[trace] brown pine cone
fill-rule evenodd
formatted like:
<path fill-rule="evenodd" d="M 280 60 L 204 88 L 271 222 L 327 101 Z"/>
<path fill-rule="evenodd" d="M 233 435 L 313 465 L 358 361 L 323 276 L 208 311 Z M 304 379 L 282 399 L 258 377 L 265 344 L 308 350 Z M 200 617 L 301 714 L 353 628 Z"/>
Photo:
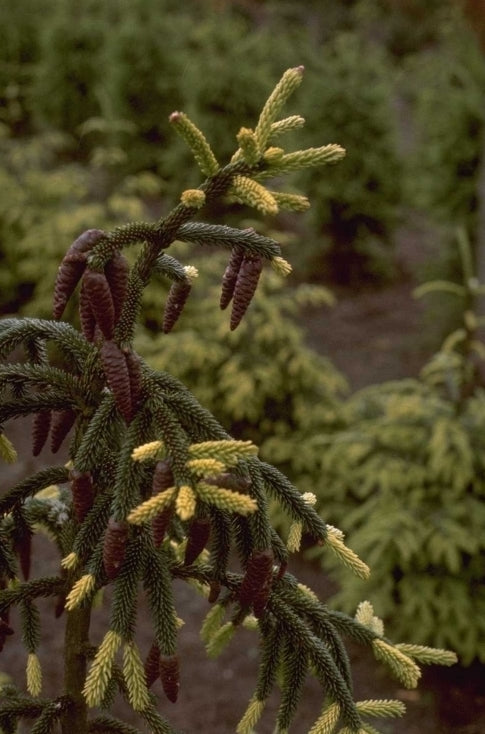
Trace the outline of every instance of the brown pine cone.
<path fill-rule="evenodd" d="M 159 547 L 162 543 L 165 537 L 166 532 L 174 513 L 174 510 L 173 506 L 169 506 L 156 515 L 152 520 L 152 526 L 153 538 L 155 546 Z"/>
<path fill-rule="evenodd" d="M 56 453 L 61 446 L 65 438 L 74 424 L 76 419 L 76 413 L 71 409 L 70 408 L 63 410 L 53 411 L 52 416 L 51 434 L 50 441 L 50 446 L 52 453 Z"/>
<path fill-rule="evenodd" d="M 186 565 L 191 565 L 197 558 L 205 547 L 210 535 L 211 526 L 209 518 L 195 518 L 191 523 L 188 535 L 187 545 L 185 550 L 184 563 Z"/>
<path fill-rule="evenodd" d="M 246 572 L 239 589 L 238 596 L 240 604 L 244 607 L 248 607 L 253 606 L 254 613 L 257 618 L 261 617 L 263 613 L 267 603 L 271 589 L 273 565 L 274 560 L 271 550 L 267 549 L 260 551 L 255 551 L 252 555 L 247 565 Z"/>
<path fill-rule="evenodd" d="M 124 303 L 126 295 L 129 273 L 129 265 L 125 257 L 117 251 L 113 256 L 111 260 L 106 263 L 104 271 L 111 293 L 114 309 L 115 324 L 117 322 L 121 313 Z"/>
<path fill-rule="evenodd" d="M 156 462 L 152 484 L 152 493 L 157 494 L 174 486 L 174 478 L 171 466 L 171 462 L 167 459 Z"/>
<path fill-rule="evenodd" d="M 139 356 L 133 350 L 124 350 L 125 359 L 129 377 L 131 402 L 132 418 L 134 417 L 140 402 L 142 387 L 142 381 L 141 364 Z"/>
<path fill-rule="evenodd" d="M 255 293 L 263 265 L 263 259 L 258 256 L 244 256 L 238 273 L 234 291 L 230 323 L 230 329 L 235 330 L 242 319 Z"/>
<path fill-rule="evenodd" d="M 179 670 L 179 663 L 177 655 L 162 655 L 160 659 L 160 677 L 163 689 L 169 701 L 175 703 L 178 697 L 180 685 Z"/>
<path fill-rule="evenodd" d="M 171 285 L 166 302 L 165 307 L 162 325 L 162 331 L 167 334 L 171 331 L 179 317 L 187 300 L 192 287 L 190 282 L 186 281 L 177 281 Z"/>
<path fill-rule="evenodd" d="M 89 472 L 80 472 L 73 468 L 69 474 L 71 482 L 70 487 L 72 495 L 74 513 L 77 521 L 81 523 L 91 508 L 93 504 L 95 492 L 93 486 L 92 477 Z"/>
<path fill-rule="evenodd" d="M 50 410 L 46 410 L 35 414 L 33 419 L 32 430 L 32 436 L 33 446 L 32 450 L 33 456 L 38 456 L 42 450 L 47 439 L 50 430 L 52 414 Z"/>
<path fill-rule="evenodd" d="M 147 688 L 150 688 L 160 675 L 161 664 L 160 657 L 160 651 L 157 644 L 153 643 L 151 646 L 144 664 L 144 668 Z"/>
<path fill-rule="evenodd" d="M 53 317 L 58 320 L 61 317 L 67 303 L 82 275 L 85 269 L 87 257 L 87 253 L 105 234 L 102 230 L 90 229 L 82 233 L 71 245 L 62 261 L 58 271 L 54 288 L 53 309 Z"/>
<path fill-rule="evenodd" d="M 223 311 L 228 306 L 233 296 L 238 274 L 243 258 L 243 251 L 238 248 L 233 248 L 231 252 L 230 258 L 222 279 L 222 284 L 220 300 L 220 307 Z"/>
<path fill-rule="evenodd" d="M 101 345 L 101 359 L 107 382 L 113 393 L 117 407 L 124 419 L 126 423 L 130 423 L 132 416 L 132 408 L 130 378 L 124 352 L 123 353 L 115 342 L 107 340 Z"/>
<path fill-rule="evenodd" d="M 97 324 L 106 340 L 110 340 L 113 338 L 115 321 L 115 310 L 111 290 L 105 275 L 97 271 L 87 270 L 84 275 L 83 280 L 83 284 L 93 313 Z"/>
<path fill-rule="evenodd" d="M 127 523 L 116 521 L 110 517 L 105 535 L 103 550 L 103 564 L 106 575 L 109 580 L 115 579 L 118 575 L 124 559 L 129 532 L 129 527 Z"/>
<path fill-rule="evenodd" d="M 96 321 L 83 281 L 81 288 L 79 302 L 79 313 L 81 329 L 84 336 L 89 342 L 93 342 L 95 338 L 96 325 Z"/>

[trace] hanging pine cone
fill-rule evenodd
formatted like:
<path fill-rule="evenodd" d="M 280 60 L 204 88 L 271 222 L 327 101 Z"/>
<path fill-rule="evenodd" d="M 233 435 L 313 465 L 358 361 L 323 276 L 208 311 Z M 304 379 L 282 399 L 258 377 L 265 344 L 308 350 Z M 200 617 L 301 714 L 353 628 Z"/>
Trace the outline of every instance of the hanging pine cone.
<path fill-rule="evenodd" d="M 78 522 L 81 523 L 91 508 L 93 504 L 95 494 L 91 475 L 88 471 L 83 473 L 73 468 L 69 474 L 73 507 L 75 516 Z"/>
<path fill-rule="evenodd" d="M 112 517 L 109 519 L 105 535 L 103 550 L 103 565 L 108 580 L 112 580 L 116 578 L 119 572 L 124 559 L 129 532 L 129 527 L 127 523 L 115 521 Z"/>
<path fill-rule="evenodd" d="M 174 486 L 174 478 L 170 460 L 167 459 L 156 462 L 152 484 L 152 494 L 157 494 Z"/>
<path fill-rule="evenodd" d="M 223 488 L 228 489 L 242 493 L 247 493 L 251 485 L 251 482 L 248 478 L 239 476 L 229 472 L 225 472 L 223 473 L 206 478 L 205 481 L 209 484 Z"/>
<path fill-rule="evenodd" d="M 163 689 L 169 701 L 175 703 L 178 697 L 180 685 L 179 670 L 179 663 L 177 655 L 162 655 L 160 659 L 160 677 Z"/>
<path fill-rule="evenodd" d="M 230 323 L 230 329 L 235 330 L 242 319 L 255 293 L 263 265 L 262 257 L 256 256 L 249 257 L 244 255 L 239 271 L 234 289 L 233 302 Z"/>
<path fill-rule="evenodd" d="M 113 300 L 109 284 L 104 274 L 96 271 L 87 270 L 83 278 L 83 285 L 96 321 L 105 339 L 111 340 L 114 334 L 115 316 L 115 312 Z"/>
<path fill-rule="evenodd" d="M 232 299 L 239 271 L 243 258 L 243 250 L 236 248 L 232 248 L 231 255 L 228 264 L 223 275 L 220 302 L 220 307 L 223 311 L 227 307 Z"/>
<path fill-rule="evenodd" d="M 165 307 L 162 325 L 162 331 L 165 333 L 169 333 L 173 328 L 181 313 L 186 302 L 192 287 L 190 281 L 177 281 L 171 285 L 166 302 Z"/>
<path fill-rule="evenodd" d="M 119 348 L 115 342 L 107 340 L 101 345 L 101 359 L 107 382 L 113 393 L 117 407 L 124 419 L 126 423 L 130 423 L 132 416 L 132 406 L 131 397 L 130 378 L 124 353 Z"/>
<path fill-rule="evenodd" d="M 238 592 L 238 598 L 241 606 L 246 607 L 253 606 L 254 613 L 257 618 L 261 618 L 267 603 L 271 589 L 273 565 L 273 555 L 270 549 L 260 551 L 255 551 L 252 555 L 248 563 L 245 574 Z"/>
<path fill-rule="evenodd" d="M 153 643 L 151 646 L 144 664 L 144 668 L 147 688 L 150 688 L 160 675 L 161 669 L 161 663 L 160 659 L 161 657 L 159 648 L 157 644 Z"/>
<path fill-rule="evenodd" d="M 104 271 L 110 290 L 113 302 L 115 323 L 117 322 L 121 313 L 124 303 L 126 295 L 129 273 L 129 265 L 125 257 L 121 253 L 116 252 L 111 259 L 105 265 Z"/>
<path fill-rule="evenodd" d="M 155 516 L 152 521 L 152 526 L 153 538 L 155 546 L 158 547 L 162 544 L 167 530 L 174 513 L 174 506 L 169 506 Z"/>
<path fill-rule="evenodd" d="M 73 426 L 76 419 L 76 413 L 71 409 L 70 408 L 63 410 L 53 411 L 52 418 L 50 444 L 51 452 L 56 453 L 61 446 L 65 438 Z"/>
<path fill-rule="evenodd" d="M 56 320 L 60 318 L 70 297 L 75 289 L 86 267 L 87 253 L 105 234 L 102 230 L 90 229 L 81 234 L 71 245 L 62 261 L 58 271 L 54 288 L 53 309 L 53 316 Z"/>
<path fill-rule="evenodd" d="M 211 526 L 209 518 L 195 518 L 191 523 L 188 534 L 188 538 L 184 558 L 184 565 L 190 565 L 195 561 L 205 547 L 210 535 Z"/>
<path fill-rule="evenodd" d="M 139 357 L 133 350 L 124 350 L 125 359 L 129 377 L 130 386 L 131 406 L 132 414 L 131 418 L 133 418 L 137 411 L 140 401 L 142 389 L 142 383 L 141 362 Z"/>
<path fill-rule="evenodd" d="M 79 311 L 81 330 L 84 336 L 89 342 L 93 342 L 95 337 L 96 321 L 83 281 L 81 288 L 79 302 Z"/>
<path fill-rule="evenodd" d="M 32 430 L 32 436 L 33 446 L 32 450 L 33 456 L 38 456 L 43 448 L 48 436 L 51 424 L 52 414 L 50 410 L 46 410 L 35 414 L 33 419 Z"/>

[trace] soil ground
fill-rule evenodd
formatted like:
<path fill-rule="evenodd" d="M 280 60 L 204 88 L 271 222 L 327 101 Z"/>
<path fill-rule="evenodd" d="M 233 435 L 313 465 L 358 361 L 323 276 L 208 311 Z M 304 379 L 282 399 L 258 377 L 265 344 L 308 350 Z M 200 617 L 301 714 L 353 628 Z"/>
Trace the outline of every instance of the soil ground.
<path fill-rule="evenodd" d="M 305 318 L 309 343 L 334 361 L 347 376 L 352 389 L 383 380 L 416 375 L 430 354 L 430 340 L 423 338 L 422 307 L 411 298 L 413 280 L 405 275 L 398 282 L 386 288 L 356 293 L 340 291 L 336 308 L 322 312 L 315 310 L 306 313 Z M 229 734 L 233 732 L 251 694 L 258 663 L 257 635 L 242 629 L 218 660 L 208 660 L 198 636 L 201 621 L 208 610 L 207 602 L 181 582 L 176 590 L 178 612 L 185 622 L 180 634 L 179 656 L 182 662 L 181 692 L 176 705 L 166 702 L 158 682 L 153 691 L 160 695 L 160 709 L 180 732 L 191 734 L 199 730 L 212 734 Z M 376 722 L 381 734 L 483 734 L 485 730 L 485 667 L 477 665 L 468 668 L 434 669 L 425 671 L 421 685 L 414 691 L 402 690 L 364 650 L 350 646 L 356 698 L 400 698 L 407 704 L 407 713 L 403 720 Z M 46 694 L 58 695 L 61 690 L 62 672 L 61 648 L 62 640 L 58 623 L 54 620 L 52 600 L 40 600 L 41 619 L 51 619 L 53 623 L 43 624 L 40 657 L 43 665 Z M 25 420 L 12 423 L 9 433 L 16 446 L 25 445 L 22 464 L 3 470 L 2 485 L 6 488 L 33 468 L 35 462 L 29 456 L 30 430 Z M 291 730 L 293 734 L 306 734 L 318 714 L 321 703 L 321 691 L 315 683 L 309 683 L 300 706 L 298 719 Z M 25 668 L 25 653 L 17 635 L 8 640 L 0 660 L 1 669 L 18 682 L 22 681 Z M 297 559 L 289 569 L 324 599 L 329 593 L 329 583 L 318 567 Z M 57 574 L 58 562 L 47 539 L 36 538 L 33 574 Z M 257 730 L 259 734 L 271 734 L 279 697 L 275 694 L 271 699 L 263 720 Z M 101 609 L 94 612 L 92 642 L 97 643 L 105 631 L 108 623 L 106 612 Z M 139 642 L 144 652 L 151 642 L 142 611 L 139 620 Z M 120 703 L 115 713 L 131 724 L 141 723 Z M 51 463 L 47 450 L 40 458 L 40 462 Z"/>

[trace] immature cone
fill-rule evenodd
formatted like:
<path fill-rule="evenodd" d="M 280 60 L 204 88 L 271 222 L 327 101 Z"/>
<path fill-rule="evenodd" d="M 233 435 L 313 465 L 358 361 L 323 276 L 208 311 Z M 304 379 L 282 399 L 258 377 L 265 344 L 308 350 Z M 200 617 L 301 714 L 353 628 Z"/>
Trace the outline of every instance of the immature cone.
<path fill-rule="evenodd" d="M 32 437 L 33 445 L 32 450 L 33 456 L 38 456 L 43 448 L 48 436 L 51 424 L 52 414 L 50 410 L 46 410 L 35 414 L 32 426 Z"/>
<path fill-rule="evenodd" d="M 125 355 L 119 348 L 115 342 L 107 340 L 101 345 L 101 359 L 107 382 L 114 395 L 115 401 L 118 408 L 126 423 L 130 423 L 132 416 L 132 407 L 130 377 L 126 361 Z"/>
<path fill-rule="evenodd" d="M 234 289 L 233 302 L 230 323 L 230 329 L 235 330 L 243 317 L 249 305 L 256 290 L 263 265 L 262 257 L 256 256 L 249 257 L 244 255 L 239 271 Z"/>
<path fill-rule="evenodd" d="M 222 279 L 222 286 L 220 300 L 220 307 L 223 311 L 228 306 L 233 296 L 238 274 L 243 258 L 243 251 L 237 248 L 233 248 L 231 252 L 230 258 Z"/>
<path fill-rule="evenodd" d="M 30 576 L 32 543 L 32 533 L 27 525 L 23 525 L 21 532 L 15 539 L 14 549 L 18 556 L 20 566 L 24 580 L 28 580 Z"/>
<path fill-rule="evenodd" d="M 76 419 L 76 413 L 71 409 L 69 408 L 64 410 L 54 411 L 52 415 L 52 421 L 50 442 L 50 446 L 52 453 L 56 453 L 61 446 L 65 438 L 71 429 Z"/>
<path fill-rule="evenodd" d="M 267 549 L 262 551 L 255 551 L 252 555 L 248 563 L 245 575 L 239 588 L 238 597 L 240 604 L 244 607 L 248 607 L 253 606 L 255 616 L 259 618 L 263 615 L 269 596 L 271 589 L 273 562 L 274 562 L 271 550 Z"/>
<path fill-rule="evenodd" d="M 150 688 L 160 675 L 161 669 L 161 657 L 159 648 L 157 644 L 153 643 L 146 658 L 144 668 L 147 688 Z"/>
<path fill-rule="evenodd" d="M 105 339 L 109 340 L 113 338 L 115 321 L 115 309 L 110 287 L 104 273 L 89 270 L 84 274 L 83 281 L 83 285 L 96 321 Z"/>
<path fill-rule="evenodd" d="M 184 565 L 190 565 L 195 561 L 205 547 L 209 538 L 211 527 L 210 520 L 207 518 L 195 518 L 191 523 L 188 536 L 184 559 Z"/>
<path fill-rule="evenodd" d="M 228 472 L 223 473 L 206 478 L 205 481 L 209 484 L 223 488 L 228 489 L 242 493 L 247 492 L 252 482 L 247 478 L 238 476 Z"/>
<path fill-rule="evenodd" d="M 114 310 L 115 324 L 121 313 L 124 303 L 126 295 L 129 273 L 129 265 L 125 257 L 121 253 L 116 252 L 111 259 L 105 265 L 104 271 L 111 293 Z"/>
<path fill-rule="evenodd" d="M 152 521 L 152 530 L 154 543 L 156 547 L 159 547 L 162 543 L 169 525 L 174 513 L 174 509 L 173 506 L 169 506 L 155 516 Z"/>
<path fill-rule="evenodd" d="M 177 281 L 171 285 L 168 295 L 165 307 L 162 325 L 162 329 L 164 333 L 168 333 L 172 330 L 182 311 L 191 290 L 191 283 L 188 281 Z"/>
<path fill-rule="evenodd" d="M 175 703 L 177 699 L 180 685 L 179 672 L 179 666 L 178 657 L 174 655 L 167 656 L 163 654 L 160 659 L 160 677 L 163 689 L 169 701 Z"/>
<path fill-rule="evenodd" d="M 70 485 L 73 501 L 73 508 L 77 521 L 81 523 L 91 508 L 93 504 L 95 494 L 91 474 L 87 472 L 82 473 L 75 469 L 71 469 L 69 476 L 71 481 Z"/>
<path fill-rule="evenodd" d="M 81 330 L 85 338 L 90 342 L 94 341 L 96 329 L 96 320 L 83 281 L 81 288 L 79 302 L 79 311 Z"/>
<path fill-rule="evenodd" d="M 103 550 L 103 565 L 108 580 L 112 580 L 116 578 L 119 572 L 124 559 L 129 530 L 128 524 L 123 522 L 118 522 L 110 517 L 105 535 Z"/>
<path fill-rule="evenodd" d="M 132 418 L 135 414 L 140 401 L 142 386 L 142 382 L 141 363 L 140 359 L 136 353 L 130 350 L 124 350 L 125 359 L 129 377 L 131 402 Z"/>
<path fill-rule="evenodd" d="M 152 493 L 157 494 L 174 486 L 174 478 L 170 461 L 166 459 L 156 462 L 152 484 Z"/>
<path fill-rule="evenodd" d="M 75 289 L 85 269 L 87 258 L 87 253 L 104 235 L 103 230 L 90 229 L 82 233 L 71 245 L 62 261 L 58 271 L 54 288 L 53 309 L 53 316 L 56 320 L 60 318 L 70 297 Z"/>

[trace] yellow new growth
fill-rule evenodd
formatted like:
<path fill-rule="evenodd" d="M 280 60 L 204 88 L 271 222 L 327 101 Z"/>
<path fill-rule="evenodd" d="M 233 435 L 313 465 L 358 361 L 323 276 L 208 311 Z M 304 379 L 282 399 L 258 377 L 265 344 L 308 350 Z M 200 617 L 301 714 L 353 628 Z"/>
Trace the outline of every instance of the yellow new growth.
<path fill-rule="evenodd" d="M 294 521 L 290 526 L 287 541 L 287 548 L 290 553 L 297 552 L 300 548 L 302 536 L 303 525 L 301 521 Z"/>
<path fill-rule="evenodd" d="M 235 625 L 229 621 L 219 628 L 214 634 L 207 644 L 206 648 L 208 657 L 215 658 L 221 653 L 224 648 L 231 640 L 236 630 Z"/>
<path fill-rule="evenodd" d="M 328 533 L 325 542 L 338 558 L 351 570 L 360 578 L 366 580 L 370 574 L 370 568 L 358 557 L 356 553 L 347 547 L 342 540 L 342 531 L 327 525 Z"/>
<path fill-rule="evenodd" d="M 376 659 L 386 663 L 393 673 L 406 688 L 415 688 L 421 675 L 421 671 L 413 660 L 398 649 L 381 639 L 374 639 L 372 645 Z"/>
<path fill-rule="evenodd" d="M 91 594 L 95 587 L 96 580 L 93 574 L 85 574 L 76 582 L 69 593 L 66 598 L 65 608 L 67 611 L 71 611 L 81 603 L 85 598 Z"/>
<path fill-rule="evenodd" d="M 249 496 L 231 490 L 210 485 L 200 481 L 195 488 L 202 500 L 219 508 L 231 512 L 235 512 L 244 516 L 256 511 L 257 509 L 257 503 L 255 499 Z"/>
<path fill-rule="evenodd" d="M 199 209 L 203 207 L 205 203 L 206 199 L 205 193 L 199 189 L 188 189 L 183 191 L 180 198 L 182 204 L 187 207 Z"/>
<path fill-rule="evenodd" d="M 195 459 L 190 459 L 186 465 L 194 474 L 201 476 L 207 476 L 223 472 L 226 467 L 224 463 L 219 460 L 212 458 L 197 458 Z"/>
<path fill-rule="evenodd" d="M 303 195 L 281 192 L 269 191 L 275 200 L 280 210 L 295 211 L 301 212 L 306 211 L 311 207 L 310 202 L 308 198 Z"/>
<path fill-rule="evenodd" d="M 176 500 L 176 512 L 182 521 L 188 520 L 193 517 L 196 507 L 196 497 L 192 488 L 187 485 L 183 485 L 179 488 Z"/>
<path fill-rule="evenodd" d="M 271 131 L 270 135 L 272 139 L 282 134 L 293 131 L 300 128 L 304 126 L 305 120 L 302 116 L 298 115 L 292 115 L 271 124 Z"/>
<path fill-rule="evenodd" d="M 153 496 L 133 509 L 128 515 L 127 520 L 130 524 L 139 525 L 149 521 L 165 508 L 172 502 L 176 492 L 176 487 L 171 487 Z"/>
<path fill-rule="evenodd" d="M 325 708 L 308 733 L 309 734 L 332 734 L 338 722 L 340 715 L 340 707 L 337 703 L 333 703 L 326 708 Z"/>
<path fill-rule="evenodd" d="M 400 651 L 406 655 L 419 661 L 424 664 L 435 664 L 449 666 L 455 664 L 458 659 L 456 653 L 443 649 L 406 643 L 401 643 L 394 646 Z"/>
<path fill-rule="evenodd" d="M 237 135 L 237 139 L 240 146 L 243 158 L 250 164 L 255 164 L 259 159 L 261 154 L 259 149 L 254 131 L 248 128 L 242 127 Z"/>
<path fill-rule="evenodd" d="M 200 636 L 203 642 L 207 644 L 214 634 L 220 628 L 226 612 L 225 607 L 220 604 L 215 604 L 210 610 L 203 621 L 200 632 Z"/>
<path fill-rule="evenodd" d="M 42 687 L 42 672 L 39 660 L 35 653 L 29 653 L 27 660 L 26 671 L 26 678 L 27 690 L 32 696 L 36 696 L 40 695 Z"/>
<path fill-rule="evenodd" d="M 83 693 L 88 706 L 93 707 L 100 705 L 104 697 L 111 678 L 115 655 L 122 643 L 121 635 L 110 629 L 106 634 L 98 649 L 85 682 Z"/>
<path fill-rule="evenodd" d="M 154 441 L 142 445 L 132 450 L 131 458 L 135 461 L 143 462 L 144 461 L 155 458 L 158 458 L 161 453 L 164 449 L 164 445 L 163 441 Z"/>
<path fill-rule="evenodd" d="M 264 709 L 265 702 L 260 700 L 253 696 L 250 700 L 247 708 L 243 716 L 239 722 L 236 729 L 236 734 L 252 734 L 254 728 L 260 719 Z"/>
<path fill-rule="evenodd" d="M 264 186 L 253 179 L 240 175 L 234 177 L 230 191 L 233 194 L 243 203 L 255 208 L 265 215 L 275 215 L 278 211 L 278 204 L 273 196 Z"/>
<path fill-rule="evenodd" d="M 359 713 L 364 716 L 383 717 L 398 717 L 403 715 L 406 710 L 404 703 L 398 700 L 384 700 L 367 700 L 356 702 L 356 707 Z"/>
<path fill-rule="evenodd" d="M 335 163 L 342 159 L 346 153 L 345 149 L 341 146 L 337 144 L 329 144 L 316 148 L 310 148 L 286 154 L 274 162 L 274 166 L 275 172 L 288 172 L 325 164 Z"/>
<path fill-rule="evenodd" d="M 357 608 L 355 616 L 356 621 L 372 630 L 376 634 L 381 637 L 384 635 L 384 624 L 382 620 L 374 614 L 374 610 L 372 604 L 368 601 L 362 601 Z"/>
<path fill-rule="evenodd" d="M 207 176 L 213 176 L 219 169 L 219 165 L 211 148 L 207 140 L 201 130 L 182 112 L 175 112 L 170 115 L 169 120 L 174 126 L 177 131 L 189 146 L 200 169 Z"/>
<path fill-rule="evenodd" d="M 197 268 L 192 265 L 188 265 L 183 268 L 185 272 L 187 279 L 191 281 L 191 282 L 199 276 L 199 272 Z"/>
<path fill-rule="evenodd" d="M 303 66 L 291 68 L 286 71 L 272 92 L 265 104 L 262 110 L 255 130 L 255 134 L 260 150 L 263 151 L 272 132 L 272 128 L 284 105 L 293 92 L 297 89 L 301 82 L 304 70 Z"/>
<path fill-rule="evenodd" d="M 67 570 L 72 570 L 78 565 L 79 561 L 79 557 L 75 552 L 71 552 L 65 557 L 61 561 L 61 567 Z"/>
<path fill-rule="evenodd" d="M 129 701 L 135 711 L 142 711 L 146 709 L 150 703 L 149 694 L 146 683 L 144 668 L 137 646 L 132 641 L 125 643 L 123 657 L 123 674 L 128 692 Z"/>
<path fill-rule="evenodd" d="M 270 261 L 272 269 L 280 275 L 285 276 L 285 277 L 290 274 L 292 270 L 292 266 L 283 258 L 279 256 L 275 256 Z"/>
<path fill-rule="evenodd" d="M 5 463 L 14 463 L 17 459 L 17 453 L 13 445 L 9 439 L 2 433 L 0 433 L 0 456 Z"/>
<path fill-rule="evenodd" d="M 222 462 L 227 466 L 233 466 L 241 459 L 257 455 L 259 449 L 250 441 L 224 440 L 218 441 L 210 441 L 193 444 L 189 447 L 189 453 L 192 458 L 213 458 Z"/>

